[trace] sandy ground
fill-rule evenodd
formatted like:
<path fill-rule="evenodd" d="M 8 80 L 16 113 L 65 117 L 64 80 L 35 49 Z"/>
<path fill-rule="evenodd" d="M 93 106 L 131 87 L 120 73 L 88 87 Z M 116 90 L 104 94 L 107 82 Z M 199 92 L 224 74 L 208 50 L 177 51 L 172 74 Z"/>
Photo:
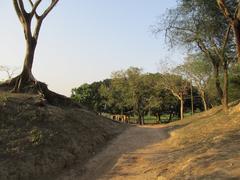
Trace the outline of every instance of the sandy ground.
<path fill-rule="evenodd" d="M 141 127 L 137 126 L 129 128 L 124 132 L 116 138 L 104 149 L 94 157 L 88 161 L 88 163 L 83 167 L 74 166 L 74 168 L 63 174 L 59 175 L 57 179 L 62 180 L 106 180 L 110 179 L 119 180 L 123 179 L 132 180 L 130 179 L 137 180 L 158 179 L 157 171 L 154 171 L 154 160 L 157 154 L 158 144 L 169 136 L 165 129 L 162 126 L 158 125 L 156 126 L 145 126 Z"/>

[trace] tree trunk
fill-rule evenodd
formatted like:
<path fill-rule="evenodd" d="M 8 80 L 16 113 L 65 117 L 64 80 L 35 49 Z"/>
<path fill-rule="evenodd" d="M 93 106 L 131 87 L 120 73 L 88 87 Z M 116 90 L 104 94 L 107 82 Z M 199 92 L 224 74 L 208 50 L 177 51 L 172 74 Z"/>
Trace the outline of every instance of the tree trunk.
<path fill-rule="evenodd" d="M 233 30 L 235 38 L 237 51 L 238 62 L 240 65 L 240 21 L 237 17 L 233 22 Z"/>
<path fill-rule="evenodd" d="M 180 101 L 181 104 L 180 111 L 181 120 L 183 120 L 184 116 L 183 114 L 184 112 L 184 102 L 182 98 Z"/>
<path fill-rule="evenodd" d="M 159 112 L 157 113 L 159 124 L 161 121 L 161 113 Z"/>
<path fill-rule="evenodd" d="M 221 99 L 221 103 L 223 103 L 222 99 L 223 101 L 223 89 L 222 91 L 219 75 L 219 65 L 216 65 L 215 63 L 214 68 L 214 72 L 215 80 L 215 84 L 219 98 Z"/>
<path fill-rule="evenodd" d="M 30 39 L 32 40 L 27 40 L 26 43 L 26 52 L 25 56 L 23 69 L 22 73 L 27 74 L 28 78 L 32 78 L 33 77 L 32 72 L 32 68 L 34 57 L 36 46 L 37 43 L 36 42 L 34 38 Z"/>
<path fill-rule="evenodd" d="M 205 94 L 206 93 L 202 90 L 201 89 L 200 93 L 202 101 L 204 107 L 204 111 L 207 111 L 208 108 L 207 107 L 206 99 Z"/>
<path fill-rule="evenodd" d="M 173 114 L 171 110 L 169 117 L 169 122 L 171 122 L 172 118 L 172 114 Z"/>
<path fill-rule="evenodd" d="M 22 87 L 31 83 L 35 82 L 35 79 L 32 73 L 32 68 L 34 57 L 37 41 L 33 38 L 26 40 L 26 52 L 24 60 L 24 63 L 22 71 L 17 80 L 15 84 L 14 91 L 19 92 L 21 91 Z"/>
<path fill-rule="evenodd" d="M 140 125 L 144 125 L 145 123 L 144 113 L 142 116 L 142 124 Z"/>
<path fill-rule="evenodd" d="M 144 124 L 143 120 L 144 121 L 142 116 L 140 112 L 138 115 L 138 120 L 140 125 L 143 125 Z"/>
<path fill-rule="evenodd" d="M 193 90 L 192 81 L 191 84 L 191 110 L 192 116 L 194 113 L 194 103 Z"/>
<path fill-rule="evenodd" d="M 184 114 L 184 106 L 183 93 L 181 93 L 180 96 L 181 97 L 180 100 L 180 115 L 182 121 L 184 117 L 183 112 Z"/>
<path fill-rule="evenodd" d="M 223 66 L 224 72 L 224 84 L 223 99 L 223 110 L 226 112 L 228 109 L 228 88 L 229 84 L 228 79 L 228 66 L 227 62 L 224 62 L 224 68 Z"/>

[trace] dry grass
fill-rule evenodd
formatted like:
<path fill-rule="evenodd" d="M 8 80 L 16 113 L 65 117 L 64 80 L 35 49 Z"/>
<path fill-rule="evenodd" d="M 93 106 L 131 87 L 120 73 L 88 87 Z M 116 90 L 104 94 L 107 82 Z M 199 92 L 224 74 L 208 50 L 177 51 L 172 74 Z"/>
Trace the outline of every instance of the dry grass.
<path fill-rule="evenodd" d="M 36 95 L 1 93 L 0 91 L 0 178 L 2 180 L 7 180 L 24 179 L 24 180 L 40 178 L 45 179 L 48 174 L 58 173 L 58 172 L 70 167 L 75 163 L 82 164 L 112 138 L 124 129 L 122 125 L 113 122 L 97 115 L 84 109 L 74 108 L 65 108 L 52 106 L 40 103 L 42 99 Z"/>
<path fill-rule="evenodd" d="M 229 112 L 230 113 L 223 113 L 220 106 L 207 112 L 195 115 L 184 120 L 176 122 L 168 126 L 169 129 L 180 127 L 170 133 L 171 137 L 160 145 L 161 152 L 165 156 L 159 156 L 157 164 L 157 168 L 159 175 L 159 179 L 209 179 L 209 180 L 216 179 L 240 179 L 240 113 L 236 110 L 240 107 L 233 104 Z"/>

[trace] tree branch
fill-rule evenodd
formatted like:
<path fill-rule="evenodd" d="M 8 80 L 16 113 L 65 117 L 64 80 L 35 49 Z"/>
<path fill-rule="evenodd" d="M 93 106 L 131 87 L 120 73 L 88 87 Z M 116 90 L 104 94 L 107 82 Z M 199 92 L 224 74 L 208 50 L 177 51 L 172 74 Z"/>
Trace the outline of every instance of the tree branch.
<path fill-rule="evenodd" d="M 52 0 L 51 4 L 50 5 L 44 12 L 40 17 L 40 19 L 42 19 L 43 20 L 49 13 L 54 7 L 58 2 L 60 0 Z"/>
<path fill-rule="evenodd" d="M 13 4 L 18 17 L 21 23 L 23 23 L 23 16 L 18 3 L 18 0 L 13 0 Z"/>
<path fill-rule="evenodd" d="M 44 19 L 55 6 L 58 2 L 60 0 L 52 0 L 51 4 L 50 5 L 44 12 L 41 16 L 40 15 L 38 19 L 37 17 L 37 23 L 34 33 L 33 38 L 34 36 L 35 40 L 38 40 L 40 30 L 42 23 Z M 37 1 L 42 1 L 40 0 L 39 0 Z M 35 5 L 37 3 L 36 1 Z M 38 3 L 37 7 L 39 5 Z"/>
<path fill-rule="evenodd" d="M 24 5 L 23 0 L 18 0 L 18 2 L 17 2 L 19 6 L 20 11 L 21 11 L 22 15 L 26 21 L 27 19 L 28 13 L 26 11 Z"/>
<path fill-rule="evenodd" d="M 222 55 L 224 55 L 225 51 L 229 38 L 231 29 L 231 25 L 229 25 L 226 33 L 224 37 L 224 41 L 222 49 Z"/>
<path fill-rule="evenodd" d="M 32 10 L 30 14 L 32 18 L 34 15 L 35 15 L 38 20 L 39 16 L 36 11 L 38 7 L 42 1 L 43 0 L 39 0 L 34 3 L 33 4 L 32 0 L 29 0 L 30 5 L 31 3 L 32 9 Z"/>
<path fill-rule="evenodd" d="M 225 0 L 216 0 L 219 8 L 222 12 L 223 14 L 228 20 L 233 21 L 234 18 L 231 14 L 228 8 L 225 3 Z"/>

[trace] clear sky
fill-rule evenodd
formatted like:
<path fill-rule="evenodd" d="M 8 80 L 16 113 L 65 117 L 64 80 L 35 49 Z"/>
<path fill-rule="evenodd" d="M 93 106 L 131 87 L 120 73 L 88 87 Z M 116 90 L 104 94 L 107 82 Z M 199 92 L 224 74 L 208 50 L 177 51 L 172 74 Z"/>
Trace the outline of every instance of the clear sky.
<path fill-rule="evenodd" d="M 45 20 L 41 30 L 33 67 L 33 72 L 36 79 L 47 83 L 50 89 L 69 96 L 73 87 L 77 87 L 84 83 L 88 83 L 105 79 L 110 77 L 112 71 L 125 69 L 131 66 L 139 67 L 143 68 L 145 72 L 156 72 L 158 62 L 166 57 L 178 57 L 173 52 L 169 51 L 167 47 L 164 43 L 163 37 L 157 38 L 151 33 L 150 26 L 155 24 L 159 16 L 165 12 L 167 8 L 171 8 L 176 6 L 176 0 L 60 0 L 56 7 Z M 20 24 L 13 8 L 12 1 L 8 0 L 0 0 L 0 20 L 1 24 L 0 33 L 0 48 L 1 52 L 0 61 L 0 65 L 7 65 L 13 67 L 22 67 L 25 49 L 24 48 L 24 38 Z"/>

